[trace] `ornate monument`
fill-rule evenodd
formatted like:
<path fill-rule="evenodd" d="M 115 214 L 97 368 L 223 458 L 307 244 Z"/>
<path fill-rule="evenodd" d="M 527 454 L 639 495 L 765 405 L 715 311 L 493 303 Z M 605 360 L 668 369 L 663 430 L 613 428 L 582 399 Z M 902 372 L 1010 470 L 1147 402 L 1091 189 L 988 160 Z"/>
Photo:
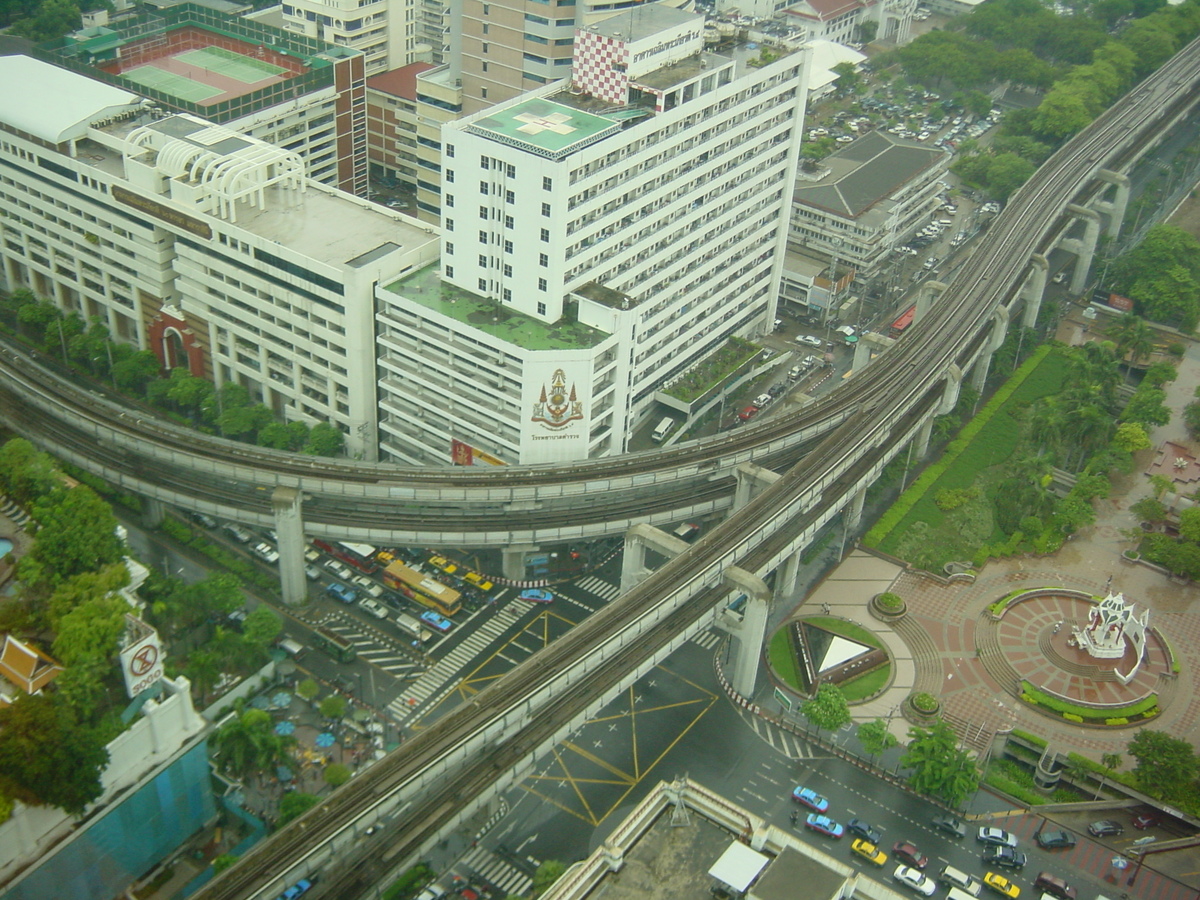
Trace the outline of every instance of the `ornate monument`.
<path fill-rule="evenodd" d="M 1072 639 L 1078 647 L 1097 659 L 1121 659 L 1127 653 L 1127 642 L 1134 652 L 1131 668 L 1125 674 L 1115 669 L 1113 673 L 1122 684 L 1128 684 L 1136 675 L 1142 663 L 1145 647 L 1149 611 L 1145 610 L 1138 616 L 1135 611 L 1135 604 L 1126 602 L 1122 593 L 1109 594 L 1090 609 L 1087 625 L 1082 628 L 1072 627 Z"/>

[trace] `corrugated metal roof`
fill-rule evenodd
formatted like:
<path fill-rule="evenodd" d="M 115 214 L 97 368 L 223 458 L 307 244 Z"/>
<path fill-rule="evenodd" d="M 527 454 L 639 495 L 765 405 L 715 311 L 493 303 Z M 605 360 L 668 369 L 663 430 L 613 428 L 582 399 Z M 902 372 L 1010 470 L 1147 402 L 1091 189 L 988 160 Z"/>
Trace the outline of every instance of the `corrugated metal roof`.
<path fill-rule="evenodd" d="M 83 136 L 91 123 L 119 111 L 140 99 L 136 94 L 27 56 L 16 55 L 0 57 L 0 84 L 20 85 L 21 89 L 0 92 L 0 120 L 12 127 L 54 144 Z"/>

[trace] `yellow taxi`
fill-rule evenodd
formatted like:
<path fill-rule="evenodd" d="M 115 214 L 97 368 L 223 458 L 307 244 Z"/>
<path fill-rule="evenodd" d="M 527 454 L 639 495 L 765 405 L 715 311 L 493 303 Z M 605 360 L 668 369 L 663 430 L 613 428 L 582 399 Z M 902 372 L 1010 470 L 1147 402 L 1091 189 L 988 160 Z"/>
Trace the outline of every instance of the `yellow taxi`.
<path fill-rule="evenodd" d="M 493 583 L 480 573 L 471 571 L 466 573 L 464 577 L 467 581 L 472 583 L 484 591 L 489 591 L 494 587 Z"/>
<path fill-rule="evenodd" d="M 381 565 L 386 565 L 395 559 L 395 554 L 389 550 L 385 549 L 377 552 L 375 556 L 375 561 Z"/>
<path fill-rule="evenodd" d="M 851 844 L 851 851 L 857 855 L 877 866 L 883 866 L 888 860 L 887 854 L 883 852 L 873 844 L 863 839 L 855 839 Z"/>
<path fill-rule="evenodd" d="M 459 567 L 445 558 L 440 556 L 434 556 L 429 558 L 429 563 L 448 574 L 454 574 Z"/>
<path fill-rule="evenodd" d="M 1005 877 L 993 872 L 988 871 L 985 875 L 983 880 L 986 886 L 1005 897 L 1010 898 L 1013 900 L 1019 896 L 1020 888 Z"/>

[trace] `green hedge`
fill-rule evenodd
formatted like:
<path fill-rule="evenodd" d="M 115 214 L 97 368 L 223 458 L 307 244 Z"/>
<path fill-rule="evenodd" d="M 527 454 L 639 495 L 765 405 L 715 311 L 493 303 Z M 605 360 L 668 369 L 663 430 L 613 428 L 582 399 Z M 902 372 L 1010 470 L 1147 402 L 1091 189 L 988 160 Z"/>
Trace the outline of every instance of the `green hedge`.
<path fill-rule="evenodd" d="M 961 484 L 946 484 L 945 488 L 968 488 L 978 471 L 995 464 L 997 454 L 1002 459 L 1010 455 L 1017 439 L 1015 429 L 1003 429 L 1001 433 L 979 442 L 974 440 L 1054 349 L 1048 344 L 1039 348 L 1025 361 L 1009 381 L 997 391 L 980 412 L 961 429 L 957 437 L 949 443 L 941 459 L 926 469 L 868 532 L 862 542 L 868 546 L 878 547 L 931 491 L 934 485 L 963 457 L 965 482 Z M 931 509 L 936 510 L 936 505 L 930 500 Z M 1012 444 L 1006 447 L 994 446 L 998 444 Z M 1001 455 L 995 451 L 1005 451 Z"/>
<path fill-rule="evenodd" d="M 1142 718 L 1151 718 L 1158 714 L 1158 696 L 1154 694 L 1122 707 L 1111 707 L 1101 710 L 1076 704 L 1042 691 L 1026 680 L 1021 683 L 1021 699 L 1030 704 L 1059 714 L 1066 720 L 1079 723 L 1106 724 L 1108 719 L 1113 718 L 1135 719 Z"/>
<path fill-rule="evenodd" d="M 1015 729 L 1010 733 L 1015 737 L 1019 738 L 1029 743 L 1044 749 L 1048 745 L 1048 741 L 1041 737 L 1022 730 Z"/>

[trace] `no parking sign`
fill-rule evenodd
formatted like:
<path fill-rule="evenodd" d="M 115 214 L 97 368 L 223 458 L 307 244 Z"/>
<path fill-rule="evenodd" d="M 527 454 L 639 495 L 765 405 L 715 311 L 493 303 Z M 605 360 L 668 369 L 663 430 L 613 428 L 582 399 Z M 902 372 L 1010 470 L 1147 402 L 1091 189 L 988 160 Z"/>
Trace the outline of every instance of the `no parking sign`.
<path fill-rule="evenodd" d="M 128 695 L 132 698 L 137 696 L 163 677 L 164 673 L 164 660 L 160 640 L 156 630 L 134 616 L 127 614 L 126 618 L 128 641 L 120 653 L 122 668 Z"/>

